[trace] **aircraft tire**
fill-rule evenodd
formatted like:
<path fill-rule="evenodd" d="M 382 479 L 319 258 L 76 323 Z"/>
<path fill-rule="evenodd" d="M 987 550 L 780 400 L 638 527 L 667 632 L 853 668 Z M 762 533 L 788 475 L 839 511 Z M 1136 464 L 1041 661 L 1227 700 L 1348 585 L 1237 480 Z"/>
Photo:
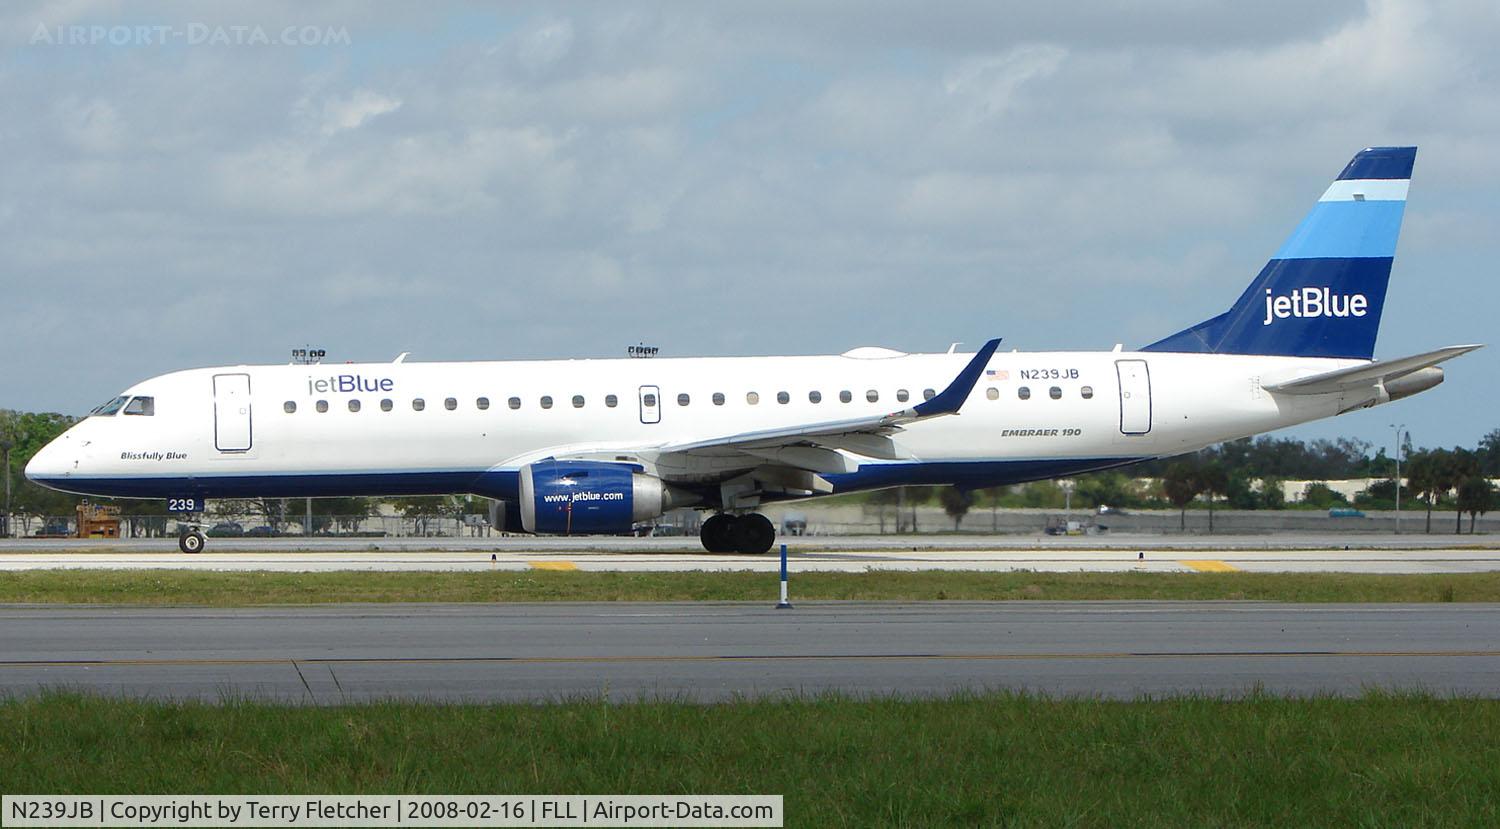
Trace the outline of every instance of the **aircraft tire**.
<path fill-rule="evenodd" d="M 758 513 L 750 513 L 737 518 L 731 532 L 735 550 L 740 553 L 753 554 L 764 554 L 774 546 L 776 533 L 774 526 L 768 518 Z"/>
<path fill-rule="evenodd" d="M 733 542 L 734 530 L 738 522 L 734 516 L 722 513 L 716 513 L 703 521 L 700 530 L 700 539 L 706 551 L 714 553 L 726 553 L 735 551 L 735 546 Z"/>
<path fill-rule="evenodd" d="M 196 554 L 201 552 L 204 548 L 206 544 L 206 538 L 201 532 L 195 531 L 182 534 L 179 538 L 179 547 L 182 552 L 188 554 Z"/>

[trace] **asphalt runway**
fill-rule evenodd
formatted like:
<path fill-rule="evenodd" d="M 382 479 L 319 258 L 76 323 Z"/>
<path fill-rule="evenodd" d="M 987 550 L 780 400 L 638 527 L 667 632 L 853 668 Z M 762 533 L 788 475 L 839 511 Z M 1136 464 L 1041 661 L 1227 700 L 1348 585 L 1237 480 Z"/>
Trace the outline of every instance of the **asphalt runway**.
<path fill-rule="evenodd" d="M 1500 570 L 1500 540 L 1467 536 L 1357 535 L 1328 533 L 1263 536 L 1156 536 L 1067 537 L 973 536 L 890 536 L 786 538 L 792 567 L 797 572 L 938 569 L 993 571 L 1189 572 L 1196 571 L 1408 573 L 1456 573 Z M 0 541 L 0 570 L 69 568 L 317 571 L 340 570 L 438 570 L 463 571 L 543 569 L 609 571 L 748 570 L 770 572 L 778 569 L 778 556 L 705 554 L 696 539 L 490 537 L 473 539 L 212 539 L 205 553 L 188 556 L 177 551 L 174 539 L 104 541 L 35 540 Z"/>
<path fill-rule="evenodd" d="M 1500 696 L 1500 605 L 1306 605 L 1171 602 L 973 603 L 808 603 L 787 611 L 751 604 L 592 604 L 343 606 L 323 608 L 178 609 L 0 606 L 0 693 L 24 694 L 47 688 L 75 688 L 108 694 L 215 700 L 250 697 L 321 704 L 389 698 L 445 701 L 669 698 L 701 701 L 838 691 L 858 695 L 928 696 L 1000 688 L 1116 698 L 1197 693 L 1237 695 L 1258 688 L 1280 695 L 1355 694 L 1368 688 L 1421 689 L 1442 694 Z"/>

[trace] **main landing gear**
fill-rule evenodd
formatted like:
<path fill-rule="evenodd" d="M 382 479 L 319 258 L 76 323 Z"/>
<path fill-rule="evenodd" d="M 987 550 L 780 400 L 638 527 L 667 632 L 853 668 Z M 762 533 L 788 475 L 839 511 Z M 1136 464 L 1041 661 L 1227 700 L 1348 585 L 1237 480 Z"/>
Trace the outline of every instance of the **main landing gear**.
<path fill-rule="evenodd" d="M 183 553 L 192 554 L 200 553 L 206 545 L 206 536 L 195 526 L 184 527 L 179 536 L 179 548 Z"/>
<path fill-rule="evenodd" d="M 708 552 L 721 553 L 737 552 L 751 554 L 761 554 L 769 551 L 775 542 L 775 529 L 770 520 L 756 512 L 737 516 L 719 512 L 706 519 L 701 526 L 700 535 L 703 546 Z"/>

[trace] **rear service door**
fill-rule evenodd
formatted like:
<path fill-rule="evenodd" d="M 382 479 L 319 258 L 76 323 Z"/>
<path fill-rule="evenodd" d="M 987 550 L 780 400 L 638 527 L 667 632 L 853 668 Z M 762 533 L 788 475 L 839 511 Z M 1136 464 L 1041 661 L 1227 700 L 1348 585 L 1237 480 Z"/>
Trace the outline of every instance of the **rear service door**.
<path fill-rule="evenodd" d="M 1145 360 L 1118 360 L 1117 366 L 1120 394 L 1121 420 L 1120 431 L 1126 435 L 1143 435 L 1150 432 L 1152 424 L 1152 407 L 1149 371 Z"/>
<path fill-rule="evenodd" d="M 643 424 L 655 424 L 660 422 L 660 394 L 658 386 L 641 386 L 639 389 L 640 419 Z"/>
<path fill-rule="evenodd" d="M 252 447 L 252 418 L 251 411 L 250 378 L 248 374 L 223 374 L 213 376 L 214 392 L 215 443 L 220 452 L 246 452 Z"/>

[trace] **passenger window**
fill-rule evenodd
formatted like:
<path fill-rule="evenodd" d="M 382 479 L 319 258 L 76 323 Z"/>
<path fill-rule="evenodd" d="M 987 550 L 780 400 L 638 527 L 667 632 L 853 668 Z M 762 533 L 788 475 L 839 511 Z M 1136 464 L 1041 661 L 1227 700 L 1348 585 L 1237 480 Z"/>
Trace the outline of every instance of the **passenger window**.
<path fill-rule="evenodd" d="M 1049 396 L 1054 400 L 1062 398 L 1062 391 L 1060 387 L 1053 386 L 1049 390 Z"/>
<path fill-rule="evenodd" d="M 380 407 L 383 412 L 390 412 L 393 408 L 393 401 L 390 399 L 382 399 L 380 403 Z"/>
<path fill-rule="evenodd" d="M 425 410 L 425 400 L 421 398 L 416 398 L 412 400 L 412 409 L 419 412 Z"/>
<path fill-rule="evenodd" d="M 452 411 L 456 410 L 457 406 L 457 402 L 456 398 L 445 398 L 444 405 L 445 409 Z"/>
<path fill-rule="evenodd" d="M 809 391 L 809 402 L 816 404 L 821 402 L 822 396 L 819 391 Z"/>
<path fill-rule="evenodd" d="M 315 407 L 317 412 L 322 413 L 326 413 L 328 410 L 328 404 L 326 400 L 318 400 Z"/>
<path fill-rule="evenodd" d="M 879 398 L 879 395 L 877 391 L 872 389 L 866 392 L 866 397 L 867 401 L 873 403 L 878 402 Z"/>
<path fill-rule="evenodd" d="M 1022 400 L 1026 400 L 1030 399 L 1031 393 L 1029 387 L 1022 386 L 1017 389 L 1018 397 Z"/>
<path fill-rule="evenodd" d="M 154 398 L 147 396 L 138 396 L 131 400 L 123 411 L 123 415 L 154 416 Z"/>
<path fill-rule="evenodd" d="M 989 387 L 986 391 L 986 396 L 988 400 L 998 400 L 999 396 L 999 390 L 995 387 Z"/>
<path fill-rule="evenodd" d="M 612 393 L 605 396 L 605 405 L 610 408 L 618 407 L 618 397 Z"/>
<path fill-rule="evenodd" d="M 490 400 L 486 397 L 479 397 L 476 401 L 476 405 L 479 410 L 487 410 L 490 406 Z"/>
<path fill-rule="evenodd" d="M 780 404 L 785 404 L 789 403 L 790 397 L 789 393 L 783 391 L 777 393 L 777 402 Z"/>
<path fill-rule="evenodd" d="M 572 406 L 575 408 L 583 408 L 585 404 L 585 398 L 581 395 L 574 395 L 571 400 Z"/>
<path fill-rule="evenodd" d="M 934 390 L 930 388 L 923 390 L 923 397 L 924 401 L 930 400 L 937 395 Z"/>
<path fill-rule="evenodd" d="M 643 405 L 647 407 L 655 407 L 657 404 L 657 396 L 653 393 L 648 393 L 643 396 L 642 401 Z M 543 398 L 544 402 L 544 408 L 550 406 L 550 398 Z"/>
<path fill-rule="evenodd" d="M 542 396 L 540 399 L 541 408 L 546 409 L 550 409 L 553 404 L 553 400 L 551 396 Z"/>
<path fill-rule="evenodd" d="M 755 405 L 759 403 L 759 396 L 757 392 L 752 391 L 747 393 L 746 398 L 748 404 Z"/>
<path fill-rule="evenodd" d="M 904 389 L 898 389 L 896 396 L 897 402 L 908 402 L 910 396 L 908 390 Z"/>
<path fill-rule="evenodd" d="M 682 407 L 687 407 L 690 403 L 690 395 L 686 393 L 680 393 L 677 397 L 677 404 Z"/>
<path fill-rule="evenodd" d="M 297 404 L 293 401 L 286 401 L 284 404 L 284 409 L 285 413 L 292 414 L 297 411 Z"/>
<path fill-rule="evenodd" d="M 1093 396 L 1093 390 L 1091 386 L 1083 386 L 1080 390 L 1081 396 L 1085 399 L 1091 399 Z"/>
<path fill-rule="evenodd" d="M 348 410 L 351 412 L 359 412 L 361 408 L 361 402 L 357 399 L 350 399 L 348 402 Z"/>
<path fill-rule="evenodd" d="M 724 394 L 715 392 L 712 396 L 713 405 L 720 406 L 725 405 L 726 399 Z"/>
<path fill-rule="evenodd" d="M 844 390 L 839 393 L 840 402 L 845 403 L 850 403 L 852 400 L 852 394 L 849 390 Z"/>
<path fill-rule="evenodd" d="M 521 408 L 522 403 L 520 397 L 510 397 L 508 400 L 508 407 L 513 410 L 517 410 Z"/>

